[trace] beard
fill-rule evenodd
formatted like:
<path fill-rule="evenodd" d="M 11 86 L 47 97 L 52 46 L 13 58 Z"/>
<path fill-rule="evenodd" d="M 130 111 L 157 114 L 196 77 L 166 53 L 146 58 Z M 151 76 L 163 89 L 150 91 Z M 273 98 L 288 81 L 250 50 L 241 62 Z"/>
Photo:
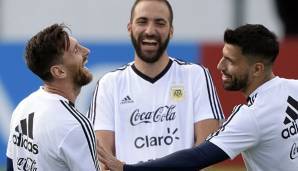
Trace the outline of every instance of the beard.
<path fill-rule="evenodd" d="M 79 86 L 81 87 L 85 85 L 86 85 L 91 82 L 93 77 L 91 73 L 86 69 L 84 67 L 80 67 L 78 71 L 75 73 L 74 78 L 74 84 Z"/>
<path fill-rule="evenodd" d="M 248 74 L 245 74 L 238 78 L 234 77 L 230 83 L 223 83 L 223 85 L 225 90 L 234 91 L 244 90 L 247 86 L 248 82 Z"/>
<path fill-rule="evenodd" d="M 150 63 L 154 63 L 159 60 L 162 55 L 165 51 L 168 45 L 170 38 L 170 33 L 164 42 L 162 42 L 160 36 L 146 36 L 142 32 L 138 38 L 138 40 L 132 33 L 131 36 L 131 40 L 137 55 L 138 55 L 139 58 L 145 62 Z M 145 37 L 153 39 L 155 39 L 158 43 L 159 46 L 155 53 L 149 54 L 145 54 L 142 50 L 141 45 L 142 47 L 142 41 Z"/>

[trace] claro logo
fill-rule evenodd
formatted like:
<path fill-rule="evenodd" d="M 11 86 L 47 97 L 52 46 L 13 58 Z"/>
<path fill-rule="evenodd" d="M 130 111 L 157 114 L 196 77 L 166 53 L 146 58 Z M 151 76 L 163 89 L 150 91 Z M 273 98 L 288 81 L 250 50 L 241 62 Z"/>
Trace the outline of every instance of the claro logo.
<path fill-rule="evenodd" d="M 155 146 L 168 146 L 174 143 L 175 140 L 179 140 L 180 138 L 174 135 L 177 133 L 178 129 L 177 127 L 172 133 L 170 129 L 171 128 L 167 128 L 167 135 L 161 136 L 150 136 L 146 135 L 142 137 L 137 137 L 134 142 L 135 147 L 139 149 L 143 148 L 147 148 Z"/>

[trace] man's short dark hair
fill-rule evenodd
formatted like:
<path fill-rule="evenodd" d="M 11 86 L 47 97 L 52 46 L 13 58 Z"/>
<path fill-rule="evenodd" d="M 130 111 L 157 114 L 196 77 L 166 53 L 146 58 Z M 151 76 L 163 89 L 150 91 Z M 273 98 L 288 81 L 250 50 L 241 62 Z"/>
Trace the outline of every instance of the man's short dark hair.
<path fill-rule="evenodd" d="M 157 1 L 164 2 L 168 8 L 169 10 L 170 16 L 169 20 L 170 26 L 173 26 L 173 10 L 171 4 L 166 0 L 136 0 L 133 5 L 131 9 L 131 13 L 130 20 L 132 22 L 134 16 L 134 12 L 136 7 L 139 2 L 144 1 Z"/>
<path fill-rule="evenodd" d="M 224 42 L 229 44 L 236 45 L 240 47 L 242 51 L 242 54 L 246 56 L 254 56 L 273 64 L 279 52 L 279 43 L 278 43 L 276 35 L 272 32 L 262 25 L 256 24 L 247 24 L 234 29 L 236 30 L 227 29 L 224 34 Z"/>
<path fill-rule="evenodd" d="M 63 24 L 53 24 L 38 33 L 29 40 L 26 47 L 25 53 L 25 57 L 26 63 L 29 69 L 38 76 L 44 81 L 51 81 L 53 78 L 50 69 L 54 64 L 62 63 L 62 57 L 65 50 L 68 50 L 70 42 L 69 41 L 69 36 L 65 29 L 71 30 Z"/>

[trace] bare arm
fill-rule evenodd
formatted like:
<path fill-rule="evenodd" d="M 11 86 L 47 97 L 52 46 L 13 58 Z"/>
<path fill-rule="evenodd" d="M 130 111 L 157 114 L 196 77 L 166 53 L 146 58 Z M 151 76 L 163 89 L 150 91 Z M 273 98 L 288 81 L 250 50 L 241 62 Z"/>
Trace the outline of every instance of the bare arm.
<path fill-rule="evenodd" d="M 105 149 L 106 152 L 114 156 L 115 156 L 115 135 L 113 131 L 103 130 L 99 130 L 101 131 L 95 131 L 96 135 L 97 143 L 100 144 L 101 147 Z M 104 171 L 109 170 L 101 163 L 100 162 L 100 167 L 102 171 Z"/>
<path fill-rule="evenodd" d="M 212 133 L 218 129 L 219 129 L 220 125 L 219 121 L 215 119 L 207 119 L 195 123 L 195 146 L 200 144 L 203 143 L 208 136 L 208 135 Z M 202 171 L 207 171 L 210 169 L 206 168 L 204 169 L 200 170 Z"/>
<path fill-rule="evenodd" d="M 205 140 L 208 136 L 210 134 L 219 129 L 220 125 L 219 121 L 215 119 L 207 119 L 195 123 L 195 145 L 198 145 L 205 141 Z"/>

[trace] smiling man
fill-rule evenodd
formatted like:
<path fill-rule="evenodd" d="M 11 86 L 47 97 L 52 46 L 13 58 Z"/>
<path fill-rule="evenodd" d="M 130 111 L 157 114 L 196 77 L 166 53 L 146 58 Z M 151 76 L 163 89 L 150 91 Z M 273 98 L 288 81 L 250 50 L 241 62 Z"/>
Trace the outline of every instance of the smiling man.
<path fill-rule="evenodd" d="M 127 27 L 133 45 L 135 49 L 134 61 L 122 68 L 120 68 L 113 72 L 107 73 L 98 83 L 90 109 L 90 116 L 95 119 L 95 128 L 97 138 L 107 151 L 126 163 L 137 163 L 159 158 L 175 151 L 191 147 L 202 142 L 208 135 L 219 127 L 219 121 L 224 117 L 222 111 L 209 71 L 203 66 L 181 61 L 167 55 L 167 47 L 169 42 L 173 35 L 173 13 L 172 8 L 168 1 L 164 0 L 137 0 L 133 5 L 131 11 L 131 17 Z"/>
<path fill-rule="evenodd" d="M 223 55 L 217 66 L 222 74 L 222 81 L 225 89 L 231 91 L 240 91 L 248 99 L 246 104 L 242 104 L 235 107 L 230 116 L 220 129 L 209 136 L 204 143 L 196 147 L 180 151 L 156 160 L 134 165 L 124 164 L 116 159 L 103 148 L 99 146 L 98 151 L 101 157 L 99 159 L 109 168 L 114 171 L 194 171 L 225 160 L 234 158 L 241 153 L 248 171 L 297 171 L 298 163 L 298 81 L 293 79 L 287 79 L 276 76 L 273 71 L 273 66 L 279 52 L 279 44 L 275 34 L 262 25 L 256 24 L 246 24 L 233 30 L 229 29 L 225 31 L 224 40 Z"/>
<path fill-rule="evenodd" d="M 79 44 L 75 38 L 68 35 L 66 31 L 67 27 L 63 25 L 54 24 L 41 31 L 29 40 L 26 47 L 25 58 L 28 68 L 44 82 L 44 85 L 20 102 L 13 113 L 10 125 L 10 133 L 7 151 L 7 171 L 18 170 L 47 170 L 64 171 L 68 170 L 75 171 L 84 171 L 82 170 L 94 171 L 99 170 L 96 151 L 95 137 L 92 126 L 88 119 L 77 110 L 74 105 L 76 99 L 80 92 L 81 87 L 89 83 L 92 79 L 92 75 L 85 66 L 88 59 L 89 49 Z"/>

